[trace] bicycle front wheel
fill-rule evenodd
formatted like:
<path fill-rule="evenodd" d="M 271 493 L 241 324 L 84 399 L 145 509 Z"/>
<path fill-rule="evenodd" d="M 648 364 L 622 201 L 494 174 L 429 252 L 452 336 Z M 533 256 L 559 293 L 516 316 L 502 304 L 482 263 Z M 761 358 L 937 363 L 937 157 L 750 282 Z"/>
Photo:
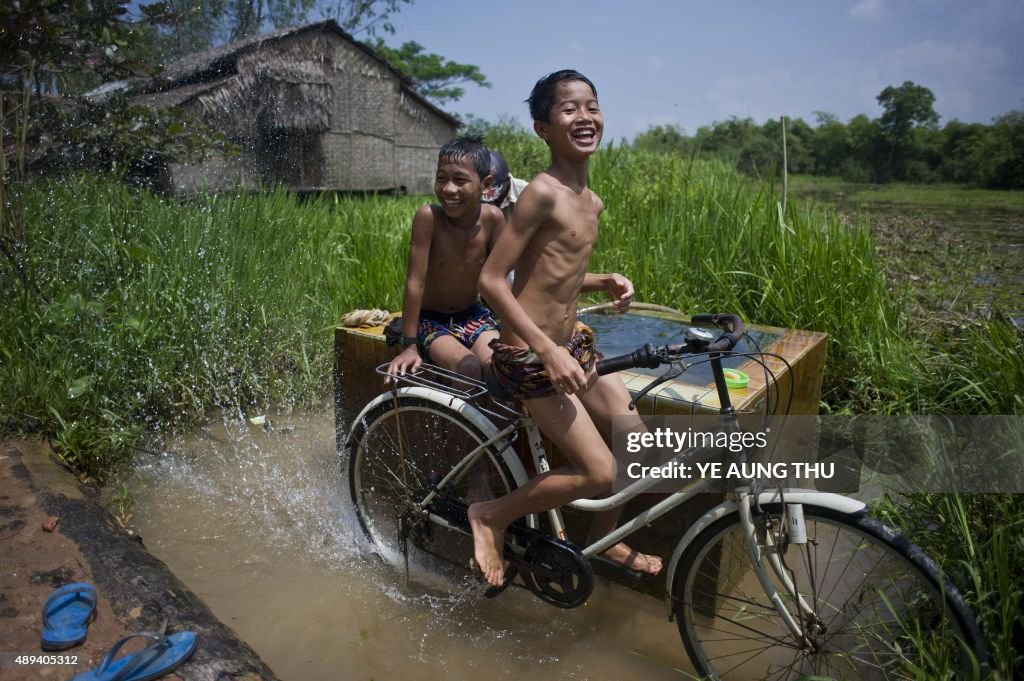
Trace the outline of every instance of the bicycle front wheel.
<path fill-rule="evenodd" d="M 474 554 L 471 536 L 411 517 L 409 513 L 458 462 L 489 438 L 482 428 L 455 409 L 419 396 L 400 394 L 396 400 L 385 399 L 365 413 L 353 426 L 348 439 L 350 493 L 362 528 L 379 553 L 387 559 L 394 559 L 400 551 L 400 522 L 405 523 L 407 532 L 406 548 L 466 567 Z M 461 479 L 443 489 L 444 498 L 466 504 L 502 496 L 516 487 L 515 480 L 504 459 L 490 446 Z"/>
<path fill-rule="evenodd" d="M 973 616 L 956 589 L 940 574 L 934 562 L 918 548 L 882 524 L 863 515 L 851 515 L 804 504 L 808 543 L 800 545 L 790 544 L 780 556 L 802 598 L 813 612 L 801 616 L 795 598 L 788 594 L 771 568 L 764 563 L 783 603 L 803 629 L 803 642 L 793 635 L 763 591 L 751 564 L 738 512 L 714 522 L 696 538 L 683 555 L 673 581 L 674 611 L 683 642 L 698 672 L 720 680 L 826 678 L 831 679 L 968 679 L 981 676 L 979 667 L 986 659 L 985 647 Z M 781 506 L 763 505 L 763 510 L 779 519 Z"/>

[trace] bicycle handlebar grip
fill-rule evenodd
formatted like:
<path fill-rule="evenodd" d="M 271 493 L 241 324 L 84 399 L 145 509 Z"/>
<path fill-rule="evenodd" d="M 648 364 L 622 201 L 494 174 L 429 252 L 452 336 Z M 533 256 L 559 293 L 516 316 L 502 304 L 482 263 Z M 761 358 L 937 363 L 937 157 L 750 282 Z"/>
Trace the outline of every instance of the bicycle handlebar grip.
<path fill-rule="evenodd" d="M 596 367 L 597 375 L 604 375 L 636 367 L 655 368 L 661 363 L 653 345 L 649 343 L 630 353 L 605 359 L 599 360 Z"/>
<path fill-rule="evenodd" d="M 596 371 L 598 375 L 604 375 L 635 367 L 634 363 L 632 353 L 604 359 L 597 361 Z"/>

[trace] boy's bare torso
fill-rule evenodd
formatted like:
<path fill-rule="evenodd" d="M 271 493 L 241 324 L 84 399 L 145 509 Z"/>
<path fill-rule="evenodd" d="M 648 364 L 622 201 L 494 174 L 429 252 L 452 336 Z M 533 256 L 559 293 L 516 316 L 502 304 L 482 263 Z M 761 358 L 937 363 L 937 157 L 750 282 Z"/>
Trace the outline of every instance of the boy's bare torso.
<path fill-rule="evenodd" d="M 500 210 L 489 206 L 482 210 L 478 219 L 471 227 L 461 227 L 452 223 L 438 205 L 432 205 L 433 231 L 421 309 L 453 314 L 463 311 L 478 301 L 477 281 L 494 237 L 495 214 L 500 218 Z"/>
<path fill-rule="evenodd" d="M 522 308 L 539 329 L 556 343 L 563 344 L 572 336 L 576 320 L 577 301 L 587 272 L 590 256 L 597 239 L 599 217 L 604 208 L 601 199 L 587 187 L 577 191 L 546 172 L 535 177 L 526 191 L 544 191 L 550 204 L 547 218 L 529 241 L 517 263 L 513 293 Z M 502 329 L 502 342 L 523 346 L 528 344 L 507 327 Z"/>

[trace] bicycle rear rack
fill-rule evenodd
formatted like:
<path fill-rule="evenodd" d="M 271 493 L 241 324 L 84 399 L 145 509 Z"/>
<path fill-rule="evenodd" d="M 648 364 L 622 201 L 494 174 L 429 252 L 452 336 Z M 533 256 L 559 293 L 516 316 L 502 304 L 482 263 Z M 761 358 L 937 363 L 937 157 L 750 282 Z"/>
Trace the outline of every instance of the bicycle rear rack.
<path fill-rule="evenodd" d="M 506 423 L 522 417 L 519 404 L 504 403 L 490 396 L 486 385 L 481 381 L 469 378 L 459 373 L 428 363 L 423 363 L 417 371 L 393 377 L 388 372 L 389 362 L 376 367 L 376 373 L 392 378 L 398 388 L 405 385 L 429 388 L 472 404 L 476 409 L 499 422 Z"/>

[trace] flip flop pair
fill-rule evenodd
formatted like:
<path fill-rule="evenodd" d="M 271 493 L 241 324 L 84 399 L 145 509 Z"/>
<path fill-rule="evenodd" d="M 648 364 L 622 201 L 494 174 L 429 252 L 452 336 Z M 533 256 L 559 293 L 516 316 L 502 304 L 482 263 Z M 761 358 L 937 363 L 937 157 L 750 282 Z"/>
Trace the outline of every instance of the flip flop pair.
<path fill-rule="evenodd" d="M 72 583 L 57 589 L 49 596 L 43 607 L 43 628 L 41 636 L 41 648 L 45 651 L 60 651 L 79 645 L 85 640 L 89 623 L 93 620 L 96 614 L 97 592 L 93 585 L 86 583 Z"/>
<path fill-rule="evenodd" d="M 183 665 L 194 653 L 196 646 L 196 634 L 190 630 L 167 635 L 156 632 L 142 632 L 124 637 L 115 643 L 108 652 L 99 666 L 74 676 L 70 681 L 149 681 L 167 674 Z M 117 657 L 117 654 L 126 643 L 135 638 L 147 638 L 152 642 L 142 649 Z"/>

